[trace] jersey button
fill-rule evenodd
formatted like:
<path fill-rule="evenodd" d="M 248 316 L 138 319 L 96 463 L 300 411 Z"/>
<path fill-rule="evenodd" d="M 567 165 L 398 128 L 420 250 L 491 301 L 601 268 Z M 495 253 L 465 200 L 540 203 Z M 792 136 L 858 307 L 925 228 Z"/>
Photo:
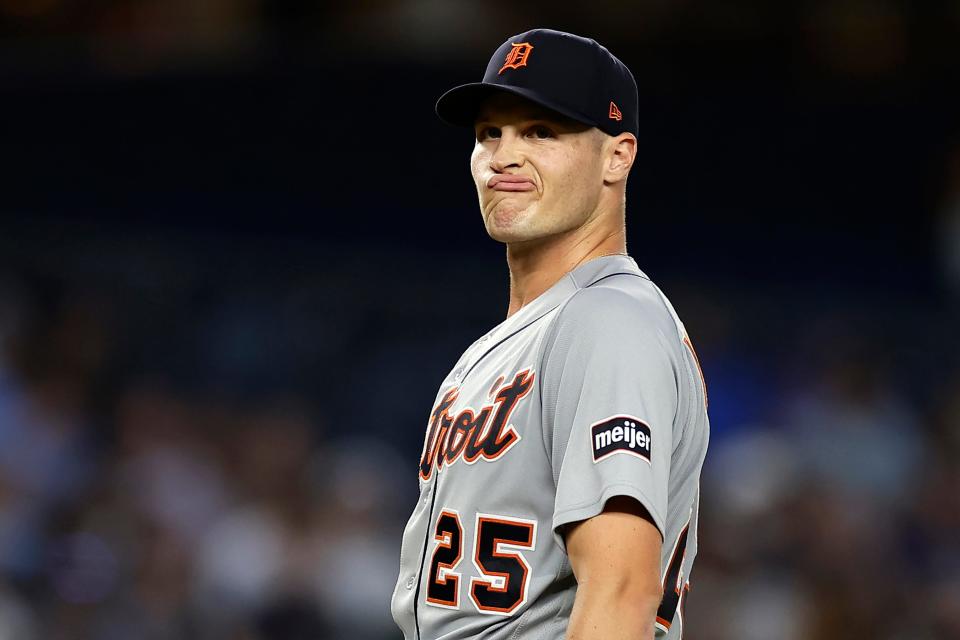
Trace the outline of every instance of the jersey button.
<path fill-rule="evenodd" d="M 415 584 L 416 581 L 414 576 L 410 576 L 406 582 L 406 588 L 409 590 L 413 588 Z"/>

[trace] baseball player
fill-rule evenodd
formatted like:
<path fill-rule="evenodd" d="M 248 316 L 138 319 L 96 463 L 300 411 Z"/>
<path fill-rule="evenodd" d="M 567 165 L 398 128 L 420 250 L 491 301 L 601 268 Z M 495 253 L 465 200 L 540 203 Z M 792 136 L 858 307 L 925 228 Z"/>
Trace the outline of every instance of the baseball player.
<path fill-rule="evenodd" d="M 637 150 L 638 90 L 629 69 L 598 42 L 567 33 L 538 28 L 508 39 L 492 54 L 482 82 L 459 86 L 441 96 L 435 109 L 444 122 L 474 128 L 476 139 L 470 163 L 487 234 L 506 245 L 511 280 L 507 319 L 470 345 L 441 384 L 428 419 L 419 468 L 420 496 L 404 532 L 391 613 L 407 640 L 476 638 L 540 640 L 682 638 L 684 601 L 696 552 L 699 478 L 709 439 L 705 383 L 686 330 L 666 297 L 625 252 L 625 184 Z"/>

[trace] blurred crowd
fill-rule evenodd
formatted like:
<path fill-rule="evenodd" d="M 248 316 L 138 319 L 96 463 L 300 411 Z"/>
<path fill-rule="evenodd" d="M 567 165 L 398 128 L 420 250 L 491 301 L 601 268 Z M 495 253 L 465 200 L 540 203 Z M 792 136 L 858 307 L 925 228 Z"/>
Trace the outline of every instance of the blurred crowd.
<path fill-rule="evenodd" d="M 892 640 L 928 640 L 960 637 L 960 375 L 943 364 L 956 354 L 930 353 L 929 384 L 936 388 L 930 407 L 917 406 L 893 378 L 881 355 L 886 345 L 881 342 L 862 345 L 869 351 L 841 356 L 776 399 L 781 408 L 763 422 L 745 426 L 715 444 L 703 482 L 705 515 L 701 529 L 702 556 L 695 568 L 690 607 L 691 637 L 709 640 L 732 639 L 880 638 Z M 819 348 L 842 350 L 842 345 L 823 343 Z M 770 391 L 759 384 L 752 390 L 759 395 Z"/>
<path fill-rule="evenodd" d="M 172 305 L 150 324 L 140 321 L 149 296 L 126 286 L 105 286 L 83 269 L 55 274 L 12 268 L 4 272 L 0 296 L 0 640 L 37 640 L 398 638 L 389 613 L 403 524 L 416 497 L 415 462 L 424 422 L 395 413 L 396 422 L 369 429 L 367 413 L 338 410 L 333 396 L 275 383 L 261 393 L 211 369 L 201 348 L 192 363 L 131 357 L 145 342 L 171 349 L 169 326 L 204 327 L 204 314 L 227 318 L 223 330 L 259 344 L 266 335 L 241 331 L 253 309 Z M 957 322 L 952 312 L 922 307 L 899 317 L 867 299 L 799 317 L 751 291 L 708 295 L 691 282 L 664 284 L 696 338 L 709 384 L 714 437 L 703 478 L 701 545 L 686 613 L 690 637 L 706 640 L 836 639 L 921 640 L 960 638 L 960 350 L 954 337 L 936 335 Z M 409 365 L 405 329 L 394 316 L 366 328 L 381 339 L 373 355 L 360 357 L 356 340 L 338 344 L 354 363 L 337 372 L 342 377 L 378 381 L 362 390 L 375 415 L 398 401 L 383 381 Z M 431 388 L 442 377 L 457 347 L 416 363 Z M 273 339 L 273 347 L 333 339 L 305 331 Z M 426 412 L 429 392 L 408 398 L 410 416 Z M 197 292 L 180 291 L 173 297 L 194 300 Z M 273 283 L 288 293 L 302 284 Z M 324 296 L 346 296 L 331 284 Z M 433 276 L 425 266 L 418 277 L 428 283 Z M 867 326 L 864 317 L 889 326 Z"/>
<path fill-rule="evenodd" d="M 405 474 L 396 454 L 388 445 L 356 436 L 347 429 L 328 435 L 318 414 L 294 396 L 224 399 L 189 390 L 162 374 L 107 382 L 118 348 L 101 309 L 67 287 L 39 304 L 26 299 L 40 292 L 12 286 L 9 278 L 0 303 L 3 344 L 0 378 L 0 639 L 318 638 L 391 638 L 392 625 L 387 604 L 395 576 L 403 507 L 392 490 Z"/>
<path fill-rule="evenodd" d="M 605 2 L 594 11 L 584 12 L 581 3 L 565 0 L 518 3 L 501 0 L 450 0 L 428 3 L 417 0 L 368 0 L 364 2 L 312 2 L 305 0 L 103 0 L 81 3 L 64 0 L 0 0 L 0 51 L 13 54 L 14 60 L 0 60 L 0 69 L 58 67 L 57 60 L 71 65 L 89 59 L 102 69 L 128 74 L 184 67 L 229 65 L 269 56 L 290 47 L 301 56 L 345 55 L 352 59 L 381 56 L 442 63 L 444 59 L 461 59 L 486 52 L 492 42 L 500 42 L 505 34 L 521 32 L 534 24 L 603 35 L 603 41 L 617 46 L 667 47 L 672 55 L 684 54 L 676 44 L 692 47 L 699 41 L 722 57 L 726 50 L 753 41 L 786 44 L 790 54 L 823 71 L 851 79 L 904 78 L 906 73 L 927 73 L 930 66 L 955 65 L 949 54 L 954 50 L 960 15 L 954 2 L 925 3 L 922 7 L 904 0 L 807 0 L 803 2 L 774 3 L 752 0 L 719 3 L 708 0 Z M 673 74 L 672 60 L 645 56 L 634 61 Z M 736 69 L 717 67 L 714 72 L 738 74 Z M 710 67 L 711 61 L 700 59 L 700 65 Z M 50 39 L 60 43 L 51 52 Z"/>

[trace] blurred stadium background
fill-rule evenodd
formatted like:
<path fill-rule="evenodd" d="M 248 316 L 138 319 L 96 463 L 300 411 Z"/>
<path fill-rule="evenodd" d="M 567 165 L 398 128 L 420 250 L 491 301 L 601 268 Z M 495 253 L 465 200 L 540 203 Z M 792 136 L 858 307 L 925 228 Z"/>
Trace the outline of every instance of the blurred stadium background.
<path fill-rule="evenodd" d="M 960 1 L 814 0 L 795 2 L 668 0 L 520 3 L 495 0 L 366 0 L 347 3 L 269 0 L 0 0 L 0 640 L 398 638 L 389 613 L 403 524 L 416 498 L 416 462 L 434 389 L 463 348 L 505 316 L 507 284 L 502 249 L 483 235 L 467 167 L 471 133 L 447 128 L 432 116 L 433 101 L 447 87 L 479 78 L 491 50 L 510 34 L 545 25 L 595 37 L 626 61 L 638 78 L 642 109 L 640 157 L 630 182 L 628 244 L 639 265 L 670 294 L 701 352 L 711 397 L 712 441 L 703 479 L 702 543 L 687 612 L 689 638 L 700 640 L 960 639 Z"/>

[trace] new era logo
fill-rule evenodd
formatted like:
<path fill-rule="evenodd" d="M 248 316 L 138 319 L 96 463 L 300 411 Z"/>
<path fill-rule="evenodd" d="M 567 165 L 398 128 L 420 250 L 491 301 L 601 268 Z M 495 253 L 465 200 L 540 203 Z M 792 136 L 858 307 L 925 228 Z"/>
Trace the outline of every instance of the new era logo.
<path fill-rule="evenodd" d="M 651 434 L 650 427 L 643 421 L 635 417 L 627 415 L 616 415 L 591 425 L 591 431 L 593 461 L 597 462 L 616 453 L 623 453 L 636 456 L 650 462 L 651 450 Z"/>
<path fill-rule="evenodd" d="M 611 100 L 609 107 L 609 118 L 618 121 L 622 121 L 622 114 L 621 112 L 615 103 Z"/>

